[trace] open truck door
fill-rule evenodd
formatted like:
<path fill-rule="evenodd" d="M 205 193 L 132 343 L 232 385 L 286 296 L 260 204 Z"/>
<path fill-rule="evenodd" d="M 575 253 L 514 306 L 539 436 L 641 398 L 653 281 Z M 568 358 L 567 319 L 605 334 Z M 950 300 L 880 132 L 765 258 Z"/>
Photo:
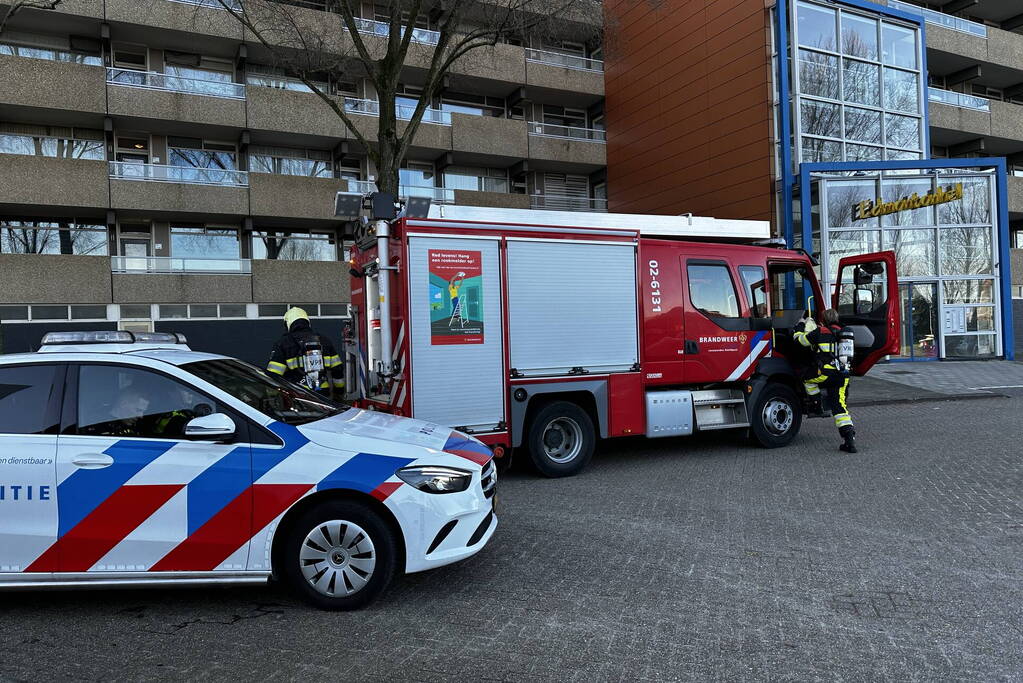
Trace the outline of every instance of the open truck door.
<path fill-rule="evenodd" d="M 855 352 L 852 369 L 853 375 L 862 376 L 882 357 L 888 355 L 898 355 L 900 350 L 900 319 L 899 296 L 895 256 L 893 250 L 847 257 L 840 260 L 832 298 L 832 307 L 838 311 L 841 326 L 852 328 L 855 334 Z"/>

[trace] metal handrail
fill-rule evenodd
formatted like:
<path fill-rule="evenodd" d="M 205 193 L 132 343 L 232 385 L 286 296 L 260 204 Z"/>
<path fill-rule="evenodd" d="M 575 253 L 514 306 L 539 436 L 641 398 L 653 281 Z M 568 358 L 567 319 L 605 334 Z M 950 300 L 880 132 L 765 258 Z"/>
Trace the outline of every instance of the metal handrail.
<path fill-rule="evenodd" d="M 224 5 L 218 0 L 168 0 L 170 1 L 185 4 L 218 9 L 226 11 Z M 235 0 L 224 0 L 224 4 L 228 5 L 232 10 L 240 12 L 243 11 L 243 7 Z"/>
<path fill-rule="evenodd" d="M 240 259 L 157 257 L 111 256 L 111 271 L 115 273 L 184 273 L 251 274 L 251 259 Z"/>
<path fill-rule="evenodd" d="M 215 185 L 241 187 L 248 187 L 248 172 L 238 170 L 155 164 L 127 161 L 110 161 L 109 166 L 109 174 L 111 178 L 121 180 L 132 180 L 207 185 Z"/>
<path fill-rule="evenodd" d="M 355 22 L 359 32 L 367 34 L 385 37 L 389 36 L 390 30 L 390 25 L 385 22 L 355 17 Z M 440 36 L 439 32 L 426 29 L 414 28 L 411 41 L 424 44 L 435 45 L 439 42 Z"/>
<path fill-rule="evenodd" d="M 926 8 L 904 2 L 900 0 L 888 0 L 888 6 L 912 14 L 917 14 L 923 16 L 926 22 L 954 30 L 984 37 L 988 37 L 988 31 L 985 25 Z"/>
<path fill-rule="evenodd" d="M 543 122 L 529 122 L 528 135 L 580 140 L 601 143 L 606 143 L 606 131 L 603 130 L 543 123 Z"/>
<path fill-rule="evenodd" d="M 380 110 L 380 104 L 377 100 L 348 97 L 344 97 L 343 106 L 346 112 L 371 116 L 379 116 Z M 451 113 L 436 109 L 428 108 L 424 111 L 422 122 L 440 125 L 451 125 Z M 415 112 L 415 106 L 398 105 L 396 107 L 396 117 L 400 120 L 410 120 Z"/>
<path fill-rule="evenodd" d="M 232 99 L 246 99 L 245 84 L 188 77 L 173 76 L 167 74 L 114 67 L 107 67 L 107 83 L 114 85 L 175 92 L 180 92 Z"/>
<path fill-rule="evenodd" d="M 525 48 L 526 61 L 543 64 L 561 66 L 567 68 L 585 71 L 604 72 L 604 65 L 602 60 L 594 59 L 572 54 L 529 48 Z"/>
<path fill-rule="evenodd" d="M 541 209 L 565 211 L 579 210 L 586 211 L 607 212 L 607 199 L 586 197 L 548 194 L 542 195 L 536 194 L 530 196 L 531 209 Z"/>
<path fill-rule="evenodd" d="M 986 98 L 971 95 L 932 87 L 928 87 L 928 99 L 933 102 L 937 102 L 957 107 L 989 112 L 990 110 L 990 100 Z"/>
<path fill-rule="evenodd" d="M 431 186 L 409 186 L 403 185 L 398 188 L 402 199 L 406 199 L 410 196 L 415 197 L 429 197 L 434 203 L 453 203 L 455 189 Z M 365 194 L 376 192 L 377 188 L 375 181 L 363 181 L 347 180 L 347 191 Z"/>

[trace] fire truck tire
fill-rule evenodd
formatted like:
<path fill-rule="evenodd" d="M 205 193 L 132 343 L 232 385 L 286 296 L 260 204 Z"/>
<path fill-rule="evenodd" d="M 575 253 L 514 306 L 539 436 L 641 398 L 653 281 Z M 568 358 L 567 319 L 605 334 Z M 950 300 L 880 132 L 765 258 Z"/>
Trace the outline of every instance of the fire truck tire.
<path fill-rule="evenodd" d="M 395 536 L 383 519 L 367 506 L 355 501 L 338 500 L 324 502 L 308 510 L 290 526 L 281 557 L 283 577 L 293 590 L 309 603 L 326 610 L 348 610 L 360 608 L 372 602 L 388 587 L 395 573 L 398 555 Z"/>
<path fill-rule="evenodd" d="M 795 391 L 787 385 L 775 382 L 768 385 L 760 393 L 750 412 L 751 436 L 754 442 L 766 448 L 776 448 L 788 445 L 797 435 L 801 427 L 802 413 L 800 401 Z"/>
<path fill-rule="evenodd" d="M 573 402 L 557 401 L 545 406 L 534 417 L 529 428 L 528 445 L 532 462 L 539 473 L 550 478 L 572 476 L 578 473 L 586 466 L 593 455 L 596 439 L 593 423 L 587 412 Z"/>

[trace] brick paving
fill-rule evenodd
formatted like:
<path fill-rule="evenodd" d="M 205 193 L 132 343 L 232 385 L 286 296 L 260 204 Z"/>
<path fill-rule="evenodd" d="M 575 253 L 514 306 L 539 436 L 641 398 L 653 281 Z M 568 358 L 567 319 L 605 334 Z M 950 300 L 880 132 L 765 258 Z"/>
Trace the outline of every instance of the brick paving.
<path fill-rule="evenodd" d="M 501 480 L 501 525 L 490 547 L 469 562 L 405 578 L 380 602 L 362 613 L 334 614 L 310 610 L 277 588 L 155 591 L 1 594 L 0 679 L 296 679 L 471 681 L 876 680 L 1023 681 L 1023 471 L 1018 440 L 1023 427 L 1023 397 L 854 408 L 863 452 L 842 456 L 830 420 L 810 420 L 793 446 L 775 451 L 752 448 L 724 435 L 660 441 L 607 442 L 586 473 L 569 480 L 543 480 L 515 470 Z"/>
<path fill-rule="evenodd" d="M 909 363 L 889 363 L 875 366 L 869 373 L 869 377 L 938 393 L 951 395 L 978 393 L 997 394 L 1003 388 L 1023 388 L 1023 362 L 992 360 L 988 361 L 952 361 Z"/>

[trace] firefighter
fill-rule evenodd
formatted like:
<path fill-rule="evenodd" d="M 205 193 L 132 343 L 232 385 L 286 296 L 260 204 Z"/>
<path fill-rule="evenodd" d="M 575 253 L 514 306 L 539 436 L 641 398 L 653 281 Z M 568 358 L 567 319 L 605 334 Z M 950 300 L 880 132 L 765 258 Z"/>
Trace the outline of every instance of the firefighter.
<path fill-rule="evenodd" d="M 279 375 L 285 379 L 327 395 L 343 391 L 345 385 L 342 361 L 329 339 L 317 333 L 312 329 L 308 315 L 303 308 L 292 307 L 285 313 L 284 321 L 288 331 L 274 345 L 267 368 L 269 372 Z"/>
<path fill-rule="evenodd" d="M 811 412 L 822 413 L 821 389 L 827 390 L 828 404 L 839 432 L 844 441 L 839 447 L 843 452 L 856 453 L 855 432 L 847 404 L 849 381 L 849 357 L 839 354 L 840 335 L 842 331 L 837 310 L 830 308 L 824 311 L 822 317 L 823 325 L 818 327 L 811 317 L 804 318 L 795 328 L 794 339 L 814 352 L 814 360 L 804 382 L 805 391 L 811 400 Z"/>

